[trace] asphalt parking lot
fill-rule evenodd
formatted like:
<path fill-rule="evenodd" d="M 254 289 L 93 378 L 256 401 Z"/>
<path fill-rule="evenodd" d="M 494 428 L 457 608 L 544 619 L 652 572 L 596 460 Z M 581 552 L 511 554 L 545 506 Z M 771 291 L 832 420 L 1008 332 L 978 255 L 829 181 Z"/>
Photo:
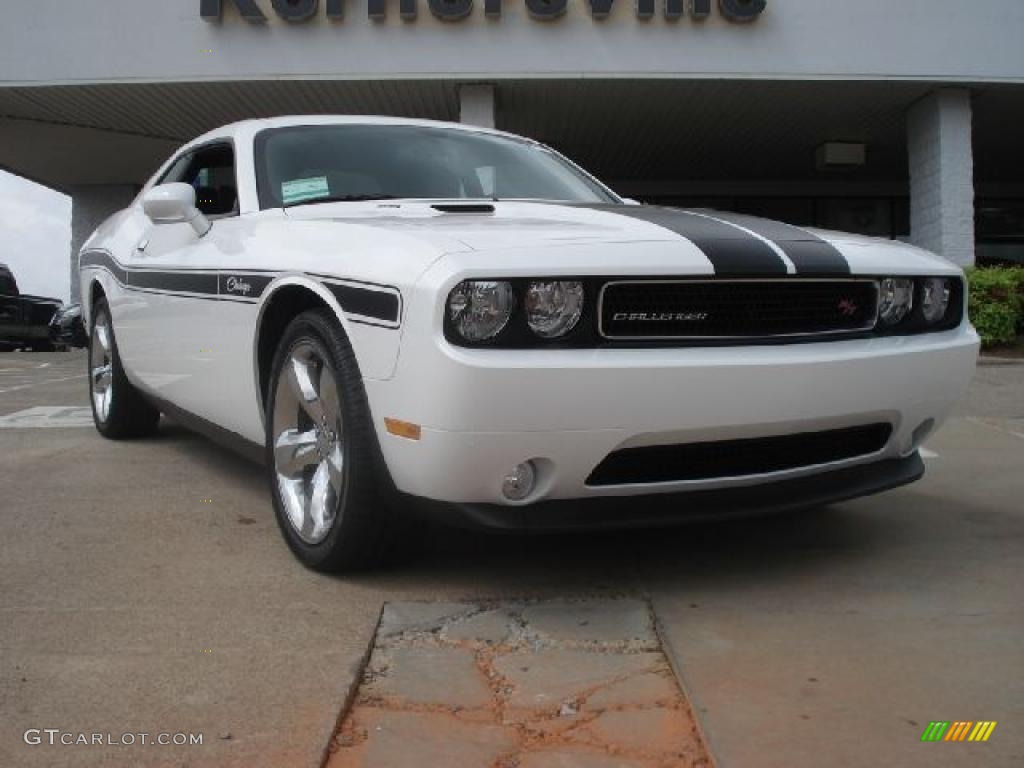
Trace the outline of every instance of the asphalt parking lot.
<path fill-rule="evenodd" d="M 1024 365 L 983 366 L 958 415 L 928 444 L 928 474 L 921 483 L 880 496 L 784 517 L 624 534 L 544 537 L 500 537 L 432 529 L 418 558 L 388 571 L 332 578 L 306 571 L 294 560 L 278 535 L 261 470 L 170 423 L 154 439 L 118 444 L 103 440 L 87 423 L 83 353 L 0 354 L 0 766 L 319 766 L 362 671 L 384 603 L 642 597 L 652 604 L 661 644 L 680 680 L 718 766 L 1009 766 L 1024 764 Z M 23 738 L 27 728 L 75 733 L 202 733 L 202 746 L 30 745 Z M 931 720 L 998 722 L 987 743 L 921 743 L 922 731 Z"/>

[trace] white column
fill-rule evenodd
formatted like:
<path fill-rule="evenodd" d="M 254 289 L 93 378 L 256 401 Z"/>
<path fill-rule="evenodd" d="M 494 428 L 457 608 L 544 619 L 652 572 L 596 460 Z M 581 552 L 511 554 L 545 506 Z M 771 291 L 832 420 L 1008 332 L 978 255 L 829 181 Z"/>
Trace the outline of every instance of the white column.
<path fill-rule="evenodd" d="M 474 84 L 460 86 L 459 90 L 460 110 L 460 122 L 487 128 L 495 128 L 495 89 L 493 85 Z"/>
<path fill-rule="evenodd" d="M 137 189 L 134 185 L 83 185 L 74 187 L 70 190 L 72 199 L 70 268 L 71 272 L 71 299 L 73 303 L 80 300 L 80 284 L 78 276 L 78 253 L 83 244 L 93 232 L 107 217 L 129 205 L 135 197 Z"/>
<path fill-rule="evenodd" d="M 911 239 L 914 244 L 935 252 L 954 262 L 966 266 L 974 263 L 975 238 L 974 233 L 974 196 L 972 130 L 972 111 L 969 91 L 965 89 L 941 89 L 933 92 L 915 104 L 908 112 L 908 140 L 911 198 Z"/>

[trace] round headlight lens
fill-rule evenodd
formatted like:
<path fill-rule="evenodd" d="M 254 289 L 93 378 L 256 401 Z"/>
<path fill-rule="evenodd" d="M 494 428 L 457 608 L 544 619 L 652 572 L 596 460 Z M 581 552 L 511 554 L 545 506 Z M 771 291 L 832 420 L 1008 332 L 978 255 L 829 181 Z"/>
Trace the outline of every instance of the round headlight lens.
<path fill-rule="evenodd" d="M 880 281 L 879 318 L 883 325 L 891 326 L 900 322 L 909 314 L 913 305 L 913 281 L 905 278 L 887 278 Z"/>
<path fill-rule="evenodd" d="M 515 307 L 515 296 L 511 283 L 504 281 L 464 281 L 454 288 L 448 299 L 448 309 L 450 320 L 460 335 L 469 342 L 477 342 L 494 338 L 505 328 Z"/>
<path fill-rule="evenodd" d="M 578 281 L 535 281 L 530 283 L 526 293 L 524 302 L 528 325 L 537 336 L 546 339 L 561 337 L 570 332 L 576 325 L 581 317 L 584 301 L 584 291 L 582 283 Z"/>
<path fill-rule="evenodd" d="M 941 278 L 927 278 L 922 283 L 922 313 L 926 322 L 930 324 L 935 324 L 941 321 L 945 316 L 949 306 L 951 291 L 950 280 Z"/>

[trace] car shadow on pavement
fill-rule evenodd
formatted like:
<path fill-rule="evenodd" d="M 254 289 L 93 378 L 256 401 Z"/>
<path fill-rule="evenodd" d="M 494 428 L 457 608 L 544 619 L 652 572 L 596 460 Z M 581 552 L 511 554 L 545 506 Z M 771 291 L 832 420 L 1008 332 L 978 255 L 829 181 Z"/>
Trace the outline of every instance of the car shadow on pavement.
<path fill-rule="evenodd" d="M 431 589 L 434 594 L 471 597 L 556 596 L 600 593 L 633 594 L 655 589 L 660 584 L 700 586 L 708 583 L 746 585 L 785 581 L 805 571 L 820 572 L 824 563 L 883 556 L 878 550 L 905 539 L 908 522 L 899 509 L 912 501 L 913 491 L 900 490 L 868 500 L 766 516 L 722 521 L 691 522 L 672 527 L 549 534 L 514 534 L 473 531 L 428 523 L 413 551 L 403 559 L 371 571 L 332 577 L 377 589 L 394 590 L 398 596 Z M 214 466 L 227 485 L 252 488 L 266 484 L 263 469 L 209 440 L 166 420 L 157 436 L 149 439 L 195 462 Z M 262 514 L 273 517 L 269 497 Z"/>
<path fill-rule="evenodd" d="M 135 441 L 140 444 L 150 443 L 163 445 L 189 459 L 217 466 L 218 472 L 224 473 L 226 478 L 249 484 L 256 482 L 266 485 L 266 477 L 262 468 L 237 453 L 222 445 L 163 416 L 160 427 L 155 435 Z M 268 498 L 268 510 L 270 506 Z"/>
<path fill-rule="evenodd" d="M 867 555 L 886 544 L 886 520 L 866 517 L 844 505 L 741 520 L 696 522 L 664 528 L 534 535 L 496 534 L 430 526 L 419 551 L 406 562 L 376 572 L 343 577 L 382 588 L 405 589 L 410 582 L 430 585 L 454 596 L 484 594 L 495 597 L 542 597 L 592 593 L 627 594 L 645 593 L 662 585 L 697 587 L 713 581 L 717 586 L 758 584 L 789 580 L 802 572 L 820 572 L 827 562 Z"/>

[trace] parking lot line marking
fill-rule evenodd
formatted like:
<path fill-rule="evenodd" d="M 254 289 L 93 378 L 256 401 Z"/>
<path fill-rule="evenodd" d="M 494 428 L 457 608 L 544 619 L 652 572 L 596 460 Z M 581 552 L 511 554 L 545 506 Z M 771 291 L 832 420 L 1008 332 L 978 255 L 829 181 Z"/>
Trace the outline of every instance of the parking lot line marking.
<path fill-rule="evenodd" d="M 4 389 L 0 389 L 0 394 L 4 394 L 16 391 L 24 390 L 55 383 L 58 383 L 87 378 L 89 374 L 79 374 L 79 375 L 31 383 L 8 388 Z"/>
<path fill-rule="evenodd" d="M 90 407 L 70 406 L 38 406 L 0 417 L 0 428 L 80 428 L 93 426 L 92 413 Z"/>
<path fill-rule="evenodd" d="M 968 417 L 967 421 L 992 429 L 996 431 L 1022 439 L 1024 439 L 1024 434 L 1013 430 L 1004 428 L 985 420 L 974 417 Z"/>

